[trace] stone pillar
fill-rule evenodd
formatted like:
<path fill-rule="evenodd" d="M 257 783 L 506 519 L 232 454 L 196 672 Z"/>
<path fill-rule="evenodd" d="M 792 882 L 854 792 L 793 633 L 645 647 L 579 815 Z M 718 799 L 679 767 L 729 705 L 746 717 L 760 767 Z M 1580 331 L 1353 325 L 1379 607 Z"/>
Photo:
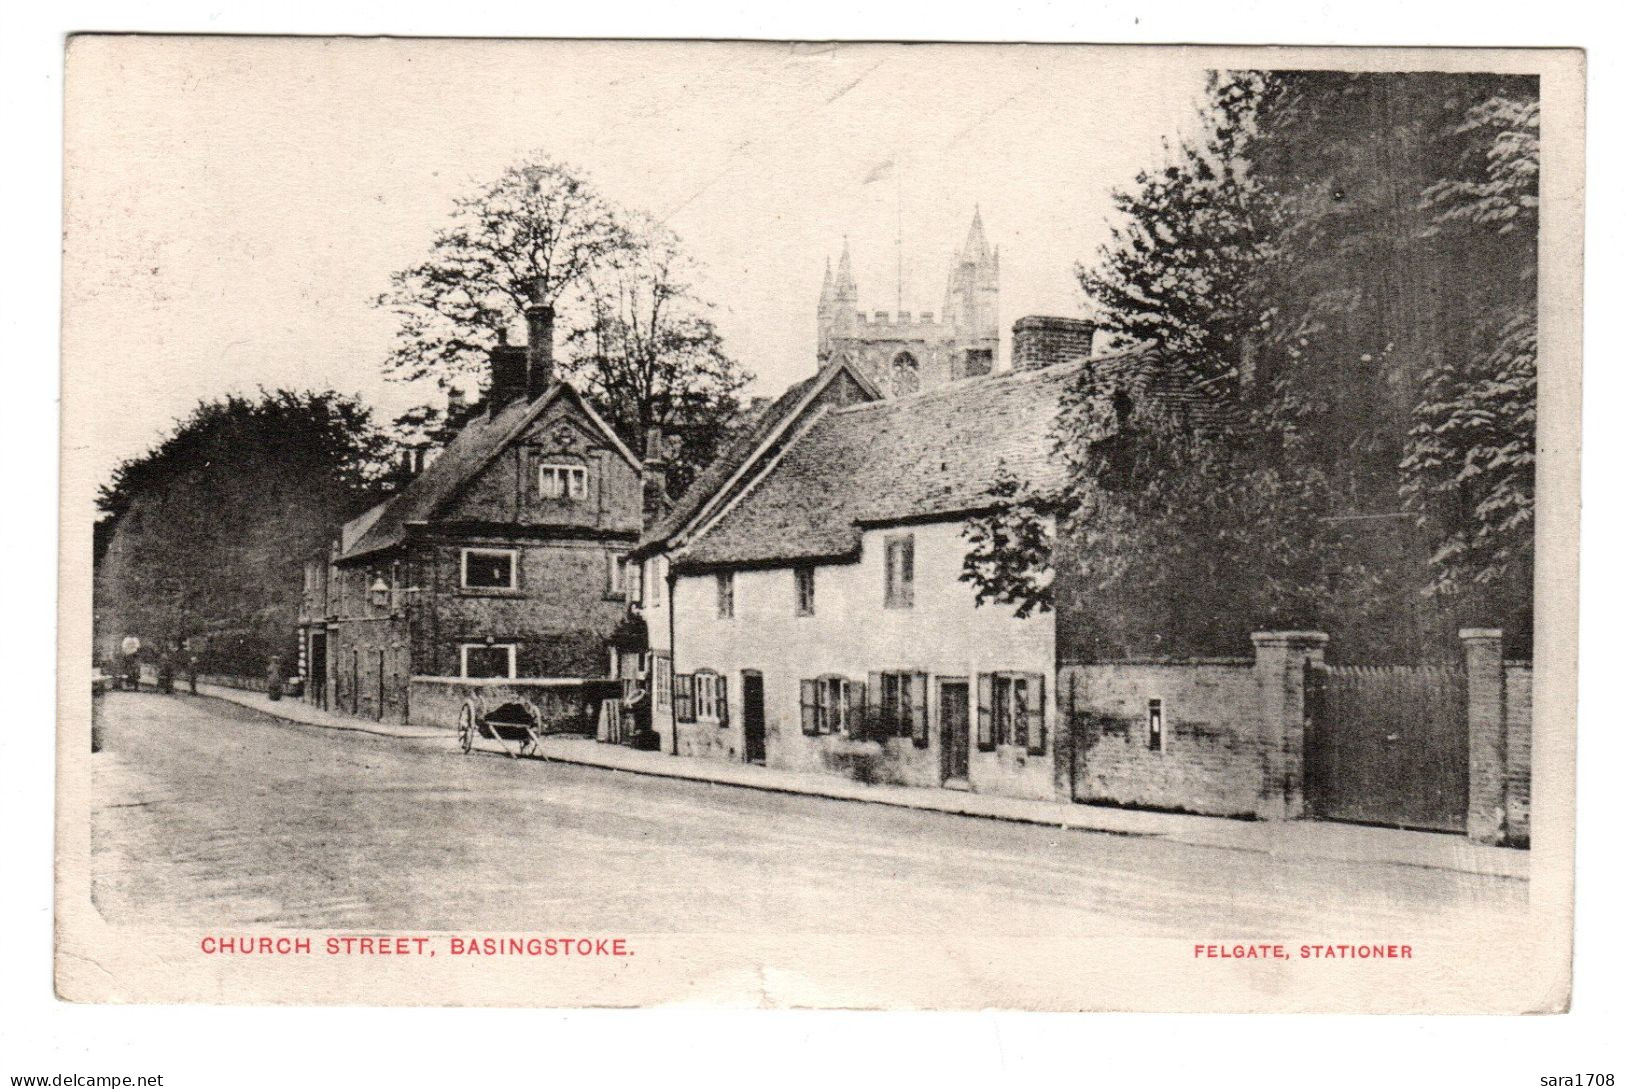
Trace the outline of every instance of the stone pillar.
<path fill-rule="evenodd" d="M 1305 662 L 1321 664 L 1329 637 L 1324 633 L 1308 631 L 1254 632 L 1251 637 L 1255 650 L 1254 670 L 1258 685 L 1259 714 L 1257 739 L 1260 767 L 1257 817 L 1267 820 L 1298 819 L 1304 815 L 1303 779 L 1305 694 L 1304 673 Z"/>
<path fill-rule="evenodd" d="M 1467 830 L 1471 842 L 1497 845 L 1505 840 L 1506 798 L 1506 728 L 1502 634 L 1501 629 L 1465 628 L 1458 633 L 1463 645 L 1467 676 L 1467 699 L 1469 786 Z"/>

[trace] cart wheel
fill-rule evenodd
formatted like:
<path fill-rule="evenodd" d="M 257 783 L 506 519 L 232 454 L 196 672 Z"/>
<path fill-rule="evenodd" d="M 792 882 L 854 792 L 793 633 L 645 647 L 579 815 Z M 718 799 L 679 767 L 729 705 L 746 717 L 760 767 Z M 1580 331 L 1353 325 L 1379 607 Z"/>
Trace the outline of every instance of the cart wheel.
<path fill-rule="evenodd" d="M 528 737 L 522 741 L 518 750 L 520 755 L 527 757 L 535 754 L 537 747 L 536 741 L 532 738 Z"/>
<path fill-rule="evenodd" d="M 460 710 L 458 728 L 458 740 L 462 751 L 466 754 L 470 752 L 473 746 L 475 728 L 473 707 L 466 702 Z"/>

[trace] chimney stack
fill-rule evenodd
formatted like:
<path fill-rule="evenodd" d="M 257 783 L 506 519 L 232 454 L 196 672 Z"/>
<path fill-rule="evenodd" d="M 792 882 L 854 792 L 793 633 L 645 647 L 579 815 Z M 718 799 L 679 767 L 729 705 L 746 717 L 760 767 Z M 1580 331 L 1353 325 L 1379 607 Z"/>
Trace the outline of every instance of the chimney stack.
<path fill-rule="evenodd" d="M 646 430 L 644 438 L 643 477 L 645 511 L 653 515 L 664 512 L 668 503 L 667 490 L 667 464 L 664 454 L 664 439 L 662 427 L 657 423 L 651 423 Z"/>
<path fill-rule="evenodd" d="M 525 310 L 528 334 L 527 355 L 527 377 L 525 385 L 525 396 L 530 399 L 538 397 L 551 386 L 553 375 L 553 359 L 554 309 L 549 305 L 533 302 Z"/>
<path fill-rule="evenodd" d="M 1096 324 L 1091 321 L 1066 317 L 1029 315 L 1017 320 L 1012 327 L 1012 370 L 1034 370 L 1091 356 Z"/>
<path fill-rule="evenodd" d="M 489 415 L 494 417 L 510 404 L 524 396 L 526 391 L 527 348 L 500 344 L 490 352 L 491 378 L 486 400 Z"/>

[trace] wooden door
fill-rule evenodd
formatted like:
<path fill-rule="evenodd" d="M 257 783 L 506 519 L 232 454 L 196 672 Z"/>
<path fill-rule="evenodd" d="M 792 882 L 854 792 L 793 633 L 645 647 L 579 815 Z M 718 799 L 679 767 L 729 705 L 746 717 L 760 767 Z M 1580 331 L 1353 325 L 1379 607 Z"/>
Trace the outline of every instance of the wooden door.
<path fill-rule="evenodd" d="M 742 674 L 743 692 L 743 709 L 742 713 L 746 761 L 765 764 L 766 756 L 765 713 L 765 698 L 762 674 L 758 671 L 748 670 Z"/>
<path fill-rule="evenodd" d="M 940 685 L 939 706 L 940 734 L 943 753 L 943 779 L 945 783 L 967 782 L 969 775 L 970 749 L 969 683 L 962 680 L 943 680 Z"/>

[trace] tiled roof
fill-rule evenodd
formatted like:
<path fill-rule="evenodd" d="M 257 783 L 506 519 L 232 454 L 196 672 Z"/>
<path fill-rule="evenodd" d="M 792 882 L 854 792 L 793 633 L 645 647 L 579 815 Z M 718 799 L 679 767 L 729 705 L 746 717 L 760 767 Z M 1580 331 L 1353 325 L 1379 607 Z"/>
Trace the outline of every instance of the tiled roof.
<path fill-rule="evenodd" d="M 686 525 L 704 505 L 749 458 L 764 439 L 795 409 L 818 378 L 814 376 L 792 386 L 760 414 L 754 423 L 724 448 L 691 483 L 682 496 L 660 520 L 646 532 L 639 544 L 639 549 L 664 542 Z"/>
<path fill-rule="evenodd" d="M 855 556 L 860 542 L 860 526 L 958 514 L 991 505 L 996 466 L 1002 462 L 1011 475 L 1043 492 L 1061 484 L 1066 465 L 1054 452 L 1053 427 L 1065 389 L 1090 365 L 1101 378 L 1124 378 L 1140 386 L 1158 355 L 1148 348 L 1030 371 L 1006 372 L 953 382 L 919 394 L 827 411 L 739 501 L 713 524 L 703 529 L 678 562 L 695 566 L 749 564 Z"/>
<path fill-rule="evenodd" d="M 521 399 L 506 406 L 493 417 L 487 412 L 478 412 L 436 458 L 399 494 L 348 523 L 341 532 L 341 562 L 394 547 L 404 541 L 408 523 L 427 521 L 439 507 L 523 431 L 545 407 L 559 397 L 569 397 L 586 407 L 569 383 L 555 382 L 546 393 L 534 400 Z M 619 440 L 605 430 L 609 438 L 618 444 Z"/>

